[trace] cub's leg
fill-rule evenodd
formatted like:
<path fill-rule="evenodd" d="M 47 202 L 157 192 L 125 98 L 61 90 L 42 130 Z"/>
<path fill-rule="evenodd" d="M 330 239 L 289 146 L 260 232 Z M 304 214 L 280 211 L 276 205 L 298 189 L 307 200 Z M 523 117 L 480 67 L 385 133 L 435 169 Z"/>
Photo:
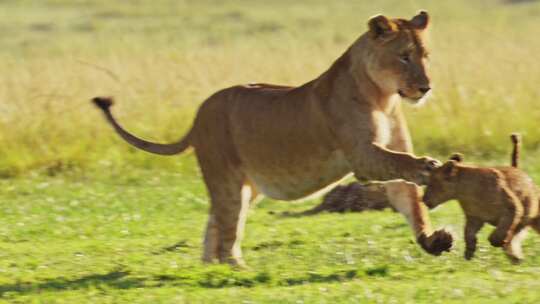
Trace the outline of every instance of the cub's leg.
<path fill-rule="evenodd" d="M 497 247 L 502 247 L 510 242 L 510 241 L 514 236 L 518 225 L 521 221 L 524 213 L 523 206 L 520 200 L 516 197 L 514 193 L 504 187 L 501 191 L 501 199 L 505 207 L 504 214 L 499 221 L 496 228 L 490 236 L 489 240 L 492 246 Z"/>
<path fill-rule="evenodd" d="M 464 236 L 466 244 L 466 249 L 464 255 L 465 259 L 469 260 L 473 258 L 476 250 L 477 240 L 477 233 L 480 231 L 484 224 L 484 222 L 478 218 L 466 216 L 466 222 L 464 232 Z"/>
<path fill-rule="evenodd" d="M 440 255 L 442 252 L 451 250 L 453 239 L 451 234 L 443 230 L 433 232 L 429 218 L 427 214 L 427 209 L 421 201 L 421 190 L 416 184 L 402 180 L 395 180 L 384 183 L 388 199 L 391 205 L 407 219 L 415 234 L 417 241 L 426 252 L 435 255 Z"/>
<path fill-rule="evenodd" d="M 516 231 L 516 233 L 509 243 L 505 247 L 505 252 L 509 259 L 515 264 L 520 263 L 524 257 L 522 249 L 522 242 L 526 237 L 528 232 L 526 227 L 520 226 Z"/>
<path fill-rule="evenodd" d="M 536 232 L 540 234 L 540 216 L 538 216 L 532 220 L 530 225 Z"/>

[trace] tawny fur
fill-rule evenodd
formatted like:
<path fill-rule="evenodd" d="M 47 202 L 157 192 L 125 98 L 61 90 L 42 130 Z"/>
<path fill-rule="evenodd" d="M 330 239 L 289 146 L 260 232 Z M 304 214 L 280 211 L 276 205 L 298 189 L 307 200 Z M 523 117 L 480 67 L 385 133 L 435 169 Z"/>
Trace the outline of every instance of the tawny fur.
<path fill-rule="evenodd" d="M 190 146 L 194 148 L 211 201 L 210 215 L 206 233 L 203 260 L 209 262 L 215 260 L 237 264 L 242 264 L 240 245 L 246 204 L 260 193 L 275 199 L 292 200 L 304 197 L 341 180 L 352 171 L 360 179 L 375 180 L 388 180 L 400 178 L 421 184 L 438 163 L 431 158 L 413 156 L 409 132 L 401 108 L 399 95 L 416 104 L 429 89 L 430 82 L 426 72 L 426 49 L 421 39 L 429 21 L 428 13 L 422 12 L 410 20 L 394 19 L 378 16 L 369 21 L 369 30 L 363 35 L 325 72 L 317 78 L 299 87 L 259 84 L 236 86 L 219 91 L 211 96 L 200 106 L 191 130 L 175 144 L 156 144 L 136 138 L 121 127 L 110 113 L 107 99 L 94 99 L 118 134 L 129 143 L 148 152 L 169 155 L 180 153 Z M 427 216 L 416 199 L 403 202 L 411 205 L 402 210 L 414 210 L 405 215 L 413 227 L 416 237 L 430 253 L 439 254 L 442 250 L 430 247 L 441 235 L 432 233 Z M 240 194 L 245 187 L 250 188 L 250 197 Z"/>
<path fill-rule="evenodd" d="M 521 247 L 521 242 L 525 234 L 525 229 L 529 226 L 540 232 L 539 226 L 540 220 L 538 216 L 539 200 L 537 187 L 527 173 L 517 168 L 520 142 L 519 137 L 513 133 L 511 138 L 513 143 L 511 166 L 505 167 L 479 167 L 463 165 L 454 158 L 433 172 L 425 192 L 424 201 L 428 207 L 433 208 L 449 200 L 458 200 L 466 216 L 465 237 L 466 244 L 465 259 L 471 259 L 474 255 L 477 240 L 476 235 L 486 222 L 497 227 L 489 238 L 490 243 L 497 247 L 503 247 L 508 257 L 515 262 L 519 262 L 523 257 Z"/>

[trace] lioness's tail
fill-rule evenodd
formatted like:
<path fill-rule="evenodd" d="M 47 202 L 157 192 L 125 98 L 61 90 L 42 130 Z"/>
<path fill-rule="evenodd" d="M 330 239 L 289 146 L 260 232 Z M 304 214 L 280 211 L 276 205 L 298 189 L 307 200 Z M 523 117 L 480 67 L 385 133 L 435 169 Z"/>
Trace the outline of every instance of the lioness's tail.
<path fill-rule="evenodd" d="M 516 133 L 512 133 L 510 137 L 513 144 L 513 149 L 511 157 L 511 166 L 516 168 L 519 167 L 519 157 L 521 142 L 521 138 L 520 134 Z"/>
<path fill-rule="evenodd" d="M 163 155 L 172 155 L 181 153 L 190 146 L 189 139 L 189 133 L 177 142 L 170 144 L 163 144 L 153 143 L 139 138 L 129 133 L 120 126 L 110 112 L 110 108 L 114 103 L 112 97 L 96 97 L 91 100 L 96 106 L 102 110 L 107 120 L 114 128 L 117 133 L 126 141 L 130 144 L 140 149 L 151 153 Z"/>

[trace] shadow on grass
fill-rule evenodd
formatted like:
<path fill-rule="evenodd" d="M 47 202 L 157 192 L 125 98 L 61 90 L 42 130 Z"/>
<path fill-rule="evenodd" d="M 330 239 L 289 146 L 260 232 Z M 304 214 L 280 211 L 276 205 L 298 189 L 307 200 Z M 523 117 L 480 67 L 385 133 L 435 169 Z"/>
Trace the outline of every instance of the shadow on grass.
<path fill-rule="evenodd" d="M 0 285 L 0 297 L 4 296 L 7 293 L 15 292 L 23 294 L 30 293 L 34 293 L 46 291 L 55 291 L 76 290 L 102 286 L 117 289 L 126 289 L 139 287 L 143 286 L 144 280 L 139 278 L 126 278 L 130 273 L 126 271 L 116 270 L 105 274 L 94 274 L 75 279 L 58 278 L 46 280 L 42 282 L 29 283 L 19 282 L 12 284 L 8 284 Z"/>
<path fill-rule="evenodd" d="M 273 278 L 271 274 L 266 272 L 247 272 L 235 271 L 225 268 L 207 269 L 197 272 L 187 272 L 183 274 L 147 276 L 131 276 L 129 271 L 115 270 L 105 274 L 93 274 L 74 279 L 67 279 L 62 277 L 38 282 L 22 282 L 0 285 L 0 298 L 14 294 L 28 294 L 42 292 L 80 290 L 96 288 L 101 289 L 157 288 L 163 286 L 186 287 L 195 287 L 213 289 L 236 287 L 242 287 L 249 288 L 262 285 L 277 286 L 289 286 L 319 283 L 331 283 L 349 281 L 356 278 L 378 276 L 386 277 L 390 274 L 386 266 L 359 270 L 355 269 L 345 270 L 340 270 L 330 273 L 309 272 L 308 274 L 291 277 Z"/>

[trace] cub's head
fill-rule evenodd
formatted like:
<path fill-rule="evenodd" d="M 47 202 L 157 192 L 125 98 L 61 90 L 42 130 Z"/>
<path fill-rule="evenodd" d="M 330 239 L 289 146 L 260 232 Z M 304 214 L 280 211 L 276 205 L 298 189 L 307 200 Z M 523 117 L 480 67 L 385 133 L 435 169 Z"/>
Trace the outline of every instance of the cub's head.
<path fill-rule="evenodd" d="M 453 154 L 450 158 L 444 165 L 435 169 L 431 174 L 423 198 L 424 203 L 430 208 L 434 208 L 439 205 L 447 201 L 455 198 L 456 186 L 456 182 L 458 178 L 459 164 L 462 160 L 461 154 Z"/>
<path fill-rule="evenodd" d="M 424 43 L 424 34 L 429 24 L 429 17 L 426 11 L 422 11 L 410 20 L 400 19 L 390 19 L 381 15 L 373 17 L 368 22 L 369 30 L 364 37 L 362 46 L 365 50 L 361 56 L 368 75 L 384 94 L 398 94 L 412 103 L 418 103 L 430 90 L 430 80 L 427 74 L 427 64 L 428 52 Z"/>

